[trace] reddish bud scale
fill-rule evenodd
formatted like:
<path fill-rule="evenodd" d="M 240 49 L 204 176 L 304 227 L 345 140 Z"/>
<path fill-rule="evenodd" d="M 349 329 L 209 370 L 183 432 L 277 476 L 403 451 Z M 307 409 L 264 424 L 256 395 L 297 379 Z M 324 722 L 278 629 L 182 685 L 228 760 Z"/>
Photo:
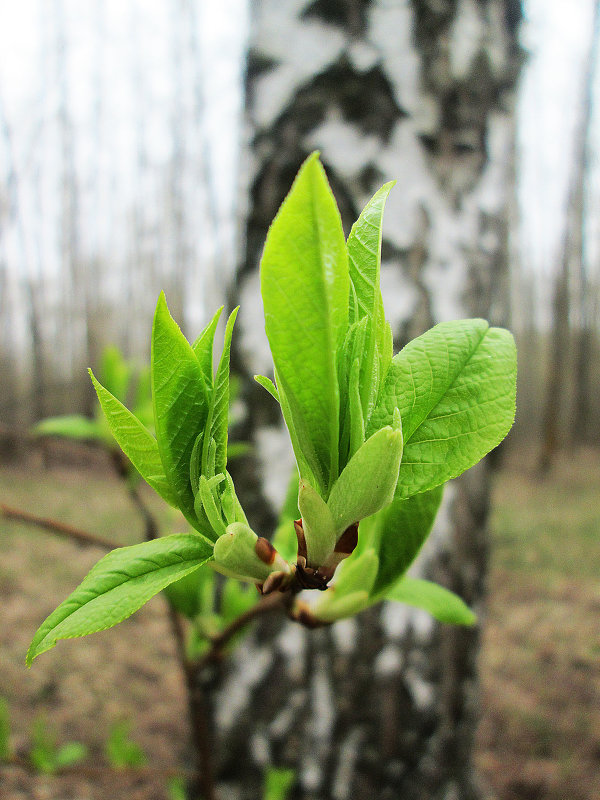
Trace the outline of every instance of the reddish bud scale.
<path fill-rule="evenodd" d="M 271 543 L 265 537 L 258 537 L 255 546 L 255 553 L 262 562 L 270 566 L 274 562 L 277 552 Z"/>

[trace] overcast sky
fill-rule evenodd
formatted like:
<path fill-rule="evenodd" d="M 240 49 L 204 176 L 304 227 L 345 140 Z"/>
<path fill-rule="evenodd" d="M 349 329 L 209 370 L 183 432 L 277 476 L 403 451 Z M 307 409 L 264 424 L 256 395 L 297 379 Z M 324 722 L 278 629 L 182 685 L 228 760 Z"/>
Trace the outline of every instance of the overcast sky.
<path fill-rule="evenodd" d="M 550 274 L 559 244 L 575 106 L 579 97 L 581 65 L 591 30 L 592 0 L 527 0 L 523 42 L 531 54 L 523 75 L 519 108 L 520 196 L 522 211 L 522 248 L 524 267 Z M 170 98 L 167 40 L 172 4 L 161 0 L 105 0 L 101 22 L 110 33 L 103 52 L 104 80 L 111 88 L 109 106 L 103 112 L 110 121 L 110 134 L 120 140 L 118 172 L 125 176 L 133 163 L 132 115 L 136 100 L 131 83 L 118 79 L 121 72 L 131 68 L 132 22 L 143 25 L 144 46 L 152 49 L 151 73 L 144 76 L 146 86 L 151 86 L 153 110 L 147 118 L 145 135 L 148 157 L 158 163 L 168 157 L 168 113 Z M 237 164 L 238 126 L 241 98 L 240 71 L 247 24 L 247 0 L 206 0 L 198 3 L 201 44 L 207 78 L 205 82 L 209 130 L 208 139 L 220 191 L 218 201 L 223 215 L 232 214 Z M 14 138 L 23 163 L 28 163 L 27 149 L 36 145 L 36 131 L 57 100 L 51 93 L 42 99 L 39 91 L 44 85 L 43 47 L 52 45 L 52 16 L 56 3 L 21 0 L 15 3 L 3 2 L 0 14 L 0 98 L 19 136 Z M 74 45 L 69 55 L 71 90 L 83 126 L 93 127 L 94 111 L 89 87 L 93 77 L 95 44 L 77 32 L 90 30 L 89 17 L 98 4 L 69 0 L 62 0 Z M 83 162 L 91 156 L 83 147 L 77 156 Z M 89 136 L 88 149 L 94 146 L 93 135 Z"/>

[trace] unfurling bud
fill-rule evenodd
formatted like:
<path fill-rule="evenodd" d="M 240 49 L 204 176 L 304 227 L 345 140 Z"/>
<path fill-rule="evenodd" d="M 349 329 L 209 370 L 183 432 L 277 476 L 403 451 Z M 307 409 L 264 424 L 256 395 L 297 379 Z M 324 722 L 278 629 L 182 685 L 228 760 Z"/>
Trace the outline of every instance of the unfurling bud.
<path fill-rule="evenodd" d="M 373 549 L 369 549 L 345 562 L 340 568 L 335 583 L 322 594 L 317 602 L 311 609 L 313 616 L 321 622 L 328 623 L 356 614 L 370 605 L 370 592 L 376 577 L 379 561 L 378 557 Z"/>
<path fill-rule="evenodd" d="M 290 566 L 267 540 L 262 537 L 258 537 L 250 527 L 240 522 L 235 522 L 227 526 L 226 533 L 217 539 L 214 548 L 214 568 L 224 574 L 244 580 L 262 583 L 274 572 L 291 573 Z"/>
<path fill-rule="evenodd" d="M 317 568 L 325 563 L 335 548 L 336 540 L 336 533 L 333 518 L 326 503 L 312 486 L 304 480 L 300 480 L 299 486 L 298 505 L 302 518 L 302 525 L 304 536 L 306 552 L 306 563 L 308 567 Z"/>
<path fill-rule="evenodd" d="M 375 513 L 392 502 L 398 478 L 403 446 L 403 441 L 399 415 L 396 410 L 394 417 L 394 427 L 386 426 L 375 433 L 361 446 L 348 463 L 333 486 L 327 504 L 334 521 L 336 536 L 340 537 L 351 525 Z"/>

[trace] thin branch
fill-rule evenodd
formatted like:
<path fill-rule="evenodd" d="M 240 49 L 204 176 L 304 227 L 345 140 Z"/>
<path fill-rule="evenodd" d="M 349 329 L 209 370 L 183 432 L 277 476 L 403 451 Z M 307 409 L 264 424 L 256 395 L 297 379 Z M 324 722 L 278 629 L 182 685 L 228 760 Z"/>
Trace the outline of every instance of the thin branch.
<path fill-rule="evenodd" d="M 211 638 L 211 648 L 207 653 L 195 662 L 195 667 L 200 668 L 220 660 L 222 656 L 222 651 L 233 637 L 251 622 L 260 617 L 278 610 L 283 610 L 288 607 L 292 596 L 292 591 L 282 592 L 277 591 L 262 597 L 259 602 L 235 619 L 218 634 Z"/>
<path fill-rule="evenodd" d="M 53 519 L 39 516 L 14 508 L 3 503 L 0 503 L 0 516 L 9 520 L 37 526 L 59 535 L 76 541 L 77 543 L 100 548 L 106 550 L 111 550 L 121 546 L 115 543 L 95 534 L 90 533 Z"/>

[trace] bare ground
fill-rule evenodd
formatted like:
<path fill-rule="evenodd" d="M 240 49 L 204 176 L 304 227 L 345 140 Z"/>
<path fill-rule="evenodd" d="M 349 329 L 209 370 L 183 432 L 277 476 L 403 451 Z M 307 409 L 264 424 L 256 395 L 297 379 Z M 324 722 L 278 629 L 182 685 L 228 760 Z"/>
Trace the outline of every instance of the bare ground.
<path fill-rule="evenodd" d="M 588 452 L 564 461 L 543 483 L 516 462 L 497 477 L 494 494 L 493 539 L 489 608 L 481 659 L 482 717 L 475 756 L 486 788 L 486 800 L 595 800 L 600 797 L 600 643 L 598 621 L 600 609 L 600 455 Z M 35 529 L 3 521 L 0 525 L 0 695 L 8 700 L 11 718 L 11 745 L 21 762 L 0 768 L 0 797 L 4 800 L 167 800 L 169 777 L 190 766 L 183 686 L 162 598 L 156 598 L 131 619 L 112 630 L 88 638 L 85 648 L 77 641 L 64 642 L 38 660 L 30 671 L 24 667 L 24 653 L 37 626 L 84 575 L 103 552 L 80 547 Z M 46 514 L 109 537 L 119 544 L 139 542 L 144 532 L 122 488 L 106 469 L 71 465 L 46 469 L 36 462 L 27 469 L 9 466 L 0 471 L 0 500 L 38 514 Z M 90 752 L 84 766 L 62 775 L 40 775 L 25 766 L 33 721 L 42 714 L 59 742 L 84 741 Z M 108 768 L 104 748 L 110 725 L 123 718 L 133 721 L 132 735 L 148 755 L 149 765 L 141 771 L 118 773 Z M 178 530 L 179 519 L 155 504 L 165 529 Z"/>

